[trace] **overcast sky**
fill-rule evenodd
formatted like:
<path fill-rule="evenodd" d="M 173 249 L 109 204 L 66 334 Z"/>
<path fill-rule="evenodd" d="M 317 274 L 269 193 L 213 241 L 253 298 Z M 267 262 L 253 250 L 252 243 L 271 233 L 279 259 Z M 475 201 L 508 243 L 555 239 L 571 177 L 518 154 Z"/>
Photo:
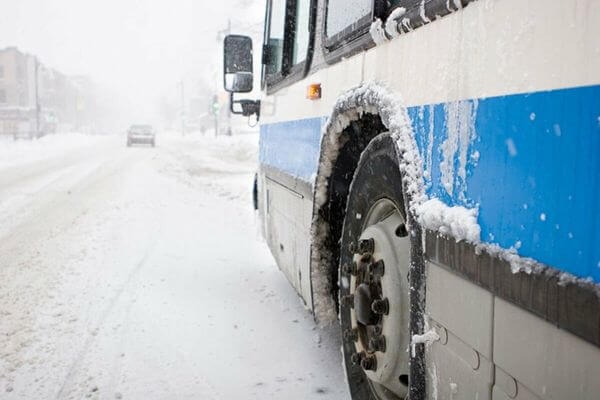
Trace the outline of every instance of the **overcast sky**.
<path fill-rule="evenodd" d="M 136 103 L 149 110 L 163 93 L 175 90 L 178 81 L 184 77 L 190 84 L 201 77 L 210 82 L 216 79 L 216 66 L 221 63 L 217 40 L 217 32 L 225 28 L 230 17 L 234 33 L 261 32 L 265 0 L 221 0 L 216 2 L 201 0 L 0 0 L 0 48 L 16 46 L 25 51 L 39 56 L 42 63 L 66 73 L 90 75 L 96 82 L 114 89 L 129 102 Z"/>

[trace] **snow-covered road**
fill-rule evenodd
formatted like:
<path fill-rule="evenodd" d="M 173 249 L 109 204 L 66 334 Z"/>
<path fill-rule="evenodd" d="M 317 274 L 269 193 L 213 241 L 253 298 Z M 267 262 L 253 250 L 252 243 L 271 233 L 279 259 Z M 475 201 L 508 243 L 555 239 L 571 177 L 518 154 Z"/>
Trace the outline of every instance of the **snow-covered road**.
<path fill-rule="evenodd" d="M 256 135 L 216 139 L 159 137 L 157 147 L 126 148 L 122 139 L 70 135 L 49 137 L 33 143 L 0 143 L 0 399 L 347 399 L 336 332 L 318 329 L 284 276 L 277 269 L 259 233 L 258 222 L 251 208 L 251 184 L 256 162 Z"/>

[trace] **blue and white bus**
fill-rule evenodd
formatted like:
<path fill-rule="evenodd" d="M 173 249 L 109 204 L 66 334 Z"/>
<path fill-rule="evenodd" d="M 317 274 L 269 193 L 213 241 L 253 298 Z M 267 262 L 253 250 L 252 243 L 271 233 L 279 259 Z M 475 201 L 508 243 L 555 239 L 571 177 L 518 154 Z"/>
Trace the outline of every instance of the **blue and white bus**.
<path fill-rule="evenodd" d="M 252 90 L 252 41 L 236 34 L 225 39 L 225 87 L 231 94 L 233 112 L 260 118 L 260 162 L 255 192 L 264 235 L 279 266 L 320 323 L 340 323 L 345 370 L 352 399 L 520 399 L 600 399 L 600 0 L 267 0 L 264 47 L 253 55 L 262 57 L 262 99 L 234 99 L 234 94 Z"/>

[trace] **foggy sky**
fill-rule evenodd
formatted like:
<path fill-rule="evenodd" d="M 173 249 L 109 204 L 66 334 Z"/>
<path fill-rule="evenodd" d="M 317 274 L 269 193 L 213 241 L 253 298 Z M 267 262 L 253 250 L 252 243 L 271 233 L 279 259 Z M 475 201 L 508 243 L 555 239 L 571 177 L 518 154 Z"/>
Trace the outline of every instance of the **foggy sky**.
<path fill-rule="evenodd" d="M 22 50 L 39 56 L 42 63 L 68 74 L 90 75 L 95 82 L 110 88 L 140 113 L 151 114 L 159 97 L 175 93 L 177 84 L 182 78 L 191 83 L 201 77 L 215 86 L 217 65 L 221 63 L 216 33 L 227 27 L 227 19 L 231 18 L 234 33 L 261 32 L 264 9 L 264 0 L 221 0 L 217 2 L 196 0 L 0 0 L 0 48 L 15 46 Z"/>

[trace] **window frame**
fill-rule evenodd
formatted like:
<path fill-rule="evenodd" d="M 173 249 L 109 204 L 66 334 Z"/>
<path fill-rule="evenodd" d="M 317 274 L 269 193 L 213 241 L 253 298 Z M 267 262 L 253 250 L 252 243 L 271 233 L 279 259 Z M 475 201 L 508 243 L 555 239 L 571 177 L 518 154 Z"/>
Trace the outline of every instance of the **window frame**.
<path fill-rule="evenodd" d="M 270 33 L 271 21 L 272 0 L 268 0 L 265 17 L 265 27 L 263 41 L 264 41 L 262 67 L 262 87 L 269 95 L 280 89 L 298 81 L 305 77 L 311 64 L 314 51 L 314 44 L 316 12 L 317 0 L 310 0 L 309 7 L 309 30 L 307 51 L 303 60 L 296 64 L 292 64 L 294 40 L 296 31 L 297 15 L 296 6 L 301 0 L 286 0 L 286 16 L 294 16 L 291 23 L 286 19 L 284 30 L 284 40 L 282 54 L 282 69 L 277 73 L 271 74 L 267 74 L 267 65 L 265 62 L 265 55 L 268 50 L 268 41 Z"/>
<path fill-rule="evenodd" d="M 327 23 L 329 8 L 329 0 L 324 0 L 321 11 L 323 16 L 321 25 L 321 49 L 327 64 L 334 64 L 338 62 L 343 58 L 346 58 L 372 48 L 375 44 L 369 33 L 370 27 L 375 18 L 380 18 L 383 20 L 388 14 L 385 0 L 373 0 L 370 14 L 364 16 L 341 31 L 330 37 L 327 36 Z"/>
<path fill-rule="evenodd" d="M 416 1 L 410 7 L 401 0 L 398 4 L 388 7 L 385 0 L 373 0 L 371 18 L 368 25 L 364 21 L 360 24 L 354 23 L 337 34 L 327 38 L 327 14 L 329 10 L 329 0 L 324 0 L 321 9 L 322 18 L 321 25 L 321 50 L 326 63 L 332 65 L 344 59 L 370 49 L 376 46 L 369 33 L 371 23 L 377 18 L 381 19 L 384 23 L 395 8 L 406 6 L 407 10 L 402 18 L 410 21 L 412 31 L 447 15 L 462 10 L 475 0 L 460 0 L 460 8 L 453 3 L 448 10 L 447 0 L 427 0 L 423 3 L 428 22 L 423 21 L 421 15 L 420 2 Z M 409 32 L 402 28 L 404 35 Z M 363 17 L 358 23 L 367 17 Z"/>
<path fill-rule="evenodd" d="M 374 4 L 377 0 L 371 2 L 371 8 L 368 14 L 362 16 L 358 21 L 354 22 L 332 36 L 327 36 L 327 24 L 329 13 L 329 0 L 324 1 L 323 26 L 323 42 L 326 48 L 333 49 L 340 47 L 341 43 L 347 41 L 351 41 L 369 32 L 369 28 L 373 19 L 373 12 Z"/>

